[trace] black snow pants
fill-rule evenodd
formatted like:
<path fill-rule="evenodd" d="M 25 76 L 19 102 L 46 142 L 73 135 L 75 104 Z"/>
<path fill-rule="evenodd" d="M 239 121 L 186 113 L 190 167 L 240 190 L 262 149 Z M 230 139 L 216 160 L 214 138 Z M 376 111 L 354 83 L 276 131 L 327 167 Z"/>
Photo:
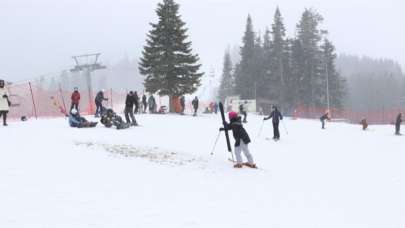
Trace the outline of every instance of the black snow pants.
<path fill-rule="evenodd" d="M 126 107 L 124 112 L 125 114 L 125 118 L 127 123 L 134 125 L 137 123 L 135 118 L 134 115 L 133 108 L 129 107 Z"/>
<path fill-rule="evenodd" d="M 243 123 L 247 123 L 247 113 L 248 112 L 244 111 L 242 113 L 244 117 L 243 119 Z"/>
<path fill-rule="evenodd" d="M 279 122 L 273 122 L 273 129 L 274 137 L 272 138 L 276 139 L 280 139 L 279 124 Z"/>
<path fill-rule="evenodd" d="M 3 125 L 6 126 L 7 124 L 7 117 L 8 111 L 0 111 L 0 117 L 3 116 Z"/>
<path fill-rule="evenodd" d="M 97 102 L 96 100 L 95 105 L 96 103 L 96 113 L 95 114 L 96 116 L 100 116 L 102 111 L 102 106 L 103 108 L 102 103 L 103 102 Z"/>

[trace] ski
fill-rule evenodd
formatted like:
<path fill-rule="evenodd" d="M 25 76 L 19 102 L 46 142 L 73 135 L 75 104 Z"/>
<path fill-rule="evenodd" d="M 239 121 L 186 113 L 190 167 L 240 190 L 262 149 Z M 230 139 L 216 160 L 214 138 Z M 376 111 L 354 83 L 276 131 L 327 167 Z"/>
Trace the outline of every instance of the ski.
<path fill-rule="evenodd" d="M 229 133 L 227 129 L 226 130 L 227 125 L 226 127 L 226 122 L 224 108 L 222 102 L 219 102 L 219 107 L 221 115 L 223 125 L 226 139 L 227 146 L 228 152 L 230 152 L 232 156 L 232 160 L 234 161 L 234 158 L 230 142 Z"/>
<path fill-rule="evenodd" d="M 252 167 L 247 163 L 242 163 L 242 166 L 245 167 L 258 170 L 264 170 L 264 169 L 256 167 Z M 228 161 L 234 163 L 236 162 L 232 160 L 233 159 L 228 158 Z"/>

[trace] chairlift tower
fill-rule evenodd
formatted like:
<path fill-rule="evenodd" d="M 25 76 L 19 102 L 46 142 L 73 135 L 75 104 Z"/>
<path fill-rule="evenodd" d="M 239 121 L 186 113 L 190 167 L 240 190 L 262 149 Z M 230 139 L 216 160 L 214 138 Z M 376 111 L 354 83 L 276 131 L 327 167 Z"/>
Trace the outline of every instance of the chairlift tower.
<path fill-rule="evenodd" d="M 108 68 L 107 67 L 98 63 L 99 55 L 100 57 L 101 53 L 97 53 L 93 54 L 90 54 L 75 56 L 72 57 L 77 65 L 72 69 L 70 70 L 72 73 L 77 72 L 84 72 L 86 79 L 88 89 L 89 103 L 89 113 L 93 113 L 94 112 L 92 103 L 93 99 L 93 89 L 91 79 L 91 75 L 93 71 L 100 70 Z"/>

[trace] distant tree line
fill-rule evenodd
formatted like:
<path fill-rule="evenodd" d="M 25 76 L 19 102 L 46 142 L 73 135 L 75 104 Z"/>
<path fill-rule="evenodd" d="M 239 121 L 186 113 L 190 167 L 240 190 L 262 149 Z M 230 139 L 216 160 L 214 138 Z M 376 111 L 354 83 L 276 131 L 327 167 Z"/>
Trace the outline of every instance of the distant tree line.
<path fill-rule="evenodd" d="M 400 108 L 405 106 L 405 76 L 399 64 L 393 60 L 385 59 L 374 59 L 367 57 L 361 57 L 346 55 L 340 55 L 337 59 L 336 63 L 337 67 L 343 76 L 347 79 L 348 91 L 345 101 L 345 106 L 349 109 L 355 111 L 363 112 L 388 111 L 394 108 Z"/>
<path fill-rule="evenodd" d="M 310 107 L 326 107 L 329 99 L 329 107 L 341 108 L 344 103 L 346 88 L 345 79 L 337 72 L 335 64 L 336 56 L 334 44 L 327 38 L 327 31 L 320 28 L 324 18 L 313 9 L 306 9 L 297 25 L 295 37 L 287 37 L 282 15 L 277 7 L 271 29 L 267 28 L 263 35 L 254 31 L 251 15 L 248 16 L 245 32 L 240 49 L 240 61 L 232 64 L 230 50 L 226 51 L 224 58 L 222 78 L 218 96 L 220 100 L 224 100 L 227 96 L 238 95 L 243 99 L 257 99 L 258 104 L 276 104 L 285 109 L 291 109 L 299 105 Z"/>

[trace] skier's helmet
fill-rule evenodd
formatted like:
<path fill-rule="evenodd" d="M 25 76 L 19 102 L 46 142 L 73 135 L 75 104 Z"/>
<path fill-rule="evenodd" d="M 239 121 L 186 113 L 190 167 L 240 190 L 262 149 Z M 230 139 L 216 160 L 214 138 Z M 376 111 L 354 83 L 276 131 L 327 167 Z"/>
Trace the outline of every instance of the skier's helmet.
<path fill-rule="evenodd" d="M 78 113 L 77 109 L 73 108 L 71 111 L 72 116 L 73 115 L 76 115 Z"/>
<path fill-rule="evenodd" d="M 74 87 L 74 91 L 78 91 L 78 87 Z"/>
<path fill-rule="evenodd" d="M 235 119 L 238 117 L 238 113 L 234 112 L 230 112 L 229 111 L 228 116 L 230 120 Z"/>

